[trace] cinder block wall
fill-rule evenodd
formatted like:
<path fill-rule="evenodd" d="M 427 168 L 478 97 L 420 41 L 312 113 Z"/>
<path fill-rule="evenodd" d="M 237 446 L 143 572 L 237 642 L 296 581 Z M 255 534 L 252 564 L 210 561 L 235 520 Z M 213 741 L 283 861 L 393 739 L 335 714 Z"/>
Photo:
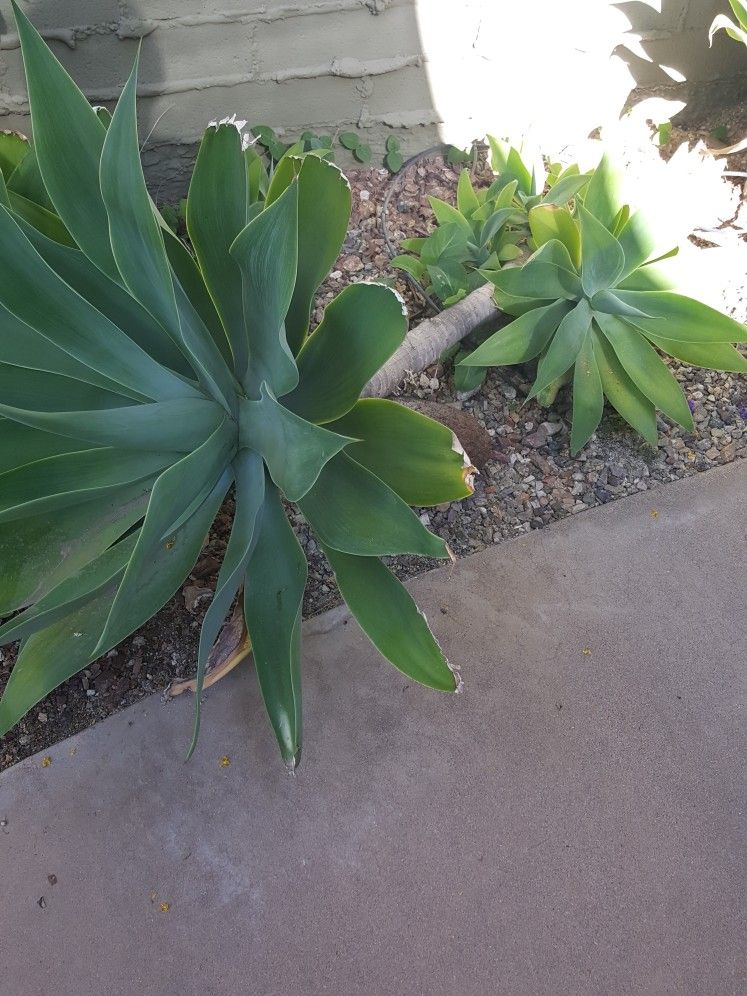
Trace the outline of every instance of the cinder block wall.
<path fill-rule="evenodd" d="M 518 6 L 498 0 L 112 0 L 21 0 L 24 8 L 93 102 L 108 103 L 115 99 L 142 41 L 140 85 L 143 136 L 152 130 L 144 156 L 153 187 L 161 198 L 179 193 L 198 138 L 207 121 L 235 112 L 252 123 L 268 123 L 292 137 L 306 127 L 324 132 L 360 126 L 378 154 L 392 129 L 400 133 L 408 150 L 425 147 L 450 134 L 451 125 L 461 125 L 464 133 L 483 124 L 470 105 L 477 90 L 496 131 L 509 112 L 532 121 L 528 81 L 538 81 L 540 102 L 548 95 L 582 106 L 585 98 L 571 88 L 562 69 L 568 59 L 579 57 L 579 29 L 586 38 L 580 54 L 589 59 L 587 87 L 597 92 L 610 54 L 625 29 L 634 28 L 639 56 L 622 56 L 632 83 L 672 82 L 658 64 L 674 67 L 692 82 L 732 75 L 747 69 L 741 49 L 721 36 L 710 51 L 706 39 L 707 24 L 727 0 L 649 0 L 613 5 L 606 0 L 523 0 Z M 0 127 L 28 129 L 27 106 L 21 61 L 9 0 L 0 0 Z M 536 55 L 539 38 L 562 70 L 551 73 Z M 586 30 L 601 12 L 610 15 L 599 38 Z M 561 7 L 568 34 L 555 30 L 551 19 Z M 512 73 L 505 73 L 509 54 Z"/>

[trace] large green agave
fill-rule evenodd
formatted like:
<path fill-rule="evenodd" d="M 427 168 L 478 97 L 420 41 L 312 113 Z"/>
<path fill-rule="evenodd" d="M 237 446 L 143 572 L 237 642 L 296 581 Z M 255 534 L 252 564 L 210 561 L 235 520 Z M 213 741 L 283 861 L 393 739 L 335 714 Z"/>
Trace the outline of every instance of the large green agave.
<path fill-rule="evenodd" d="M 571 448 L 574 453 L 584 446 L 601 422 L 605 397 L 625 420 L 653 445 L 657 442 L 656 408 L 688 430 L 693 428 L 692 416 L 682 389 L 657 351 L 694 365 L 735 372 L 747 372 L 747 360 L 733 345 L 747 340 L 747 327 L 703 303 L 675 292 L 662 262 L 677 252 L 655 257 L 656 236 L 640 213 L 632 213 L 620 200 L 618 175 L 605 155 L 583 191 L 577 191 L 574 208 L 541 203 L 529 209 L 528 220 L 537 250 L 523 266 L 481 272 L 494 286 L 497 306 L 518 318 L 479 345 L 459 366 L 467 368 L 523 363 L 538 357 L 536 380 L 529 396 L 551 405 L 560 386 L 572 379 L 573 402 Z"/>
<path fill-rule="evenodd" d="M 300 622 L 308 565 L 286 515 L 284 500 L 297 504 L 313 530 L 355 618 L 382 654 L 412 679 L 451 692 L 459 683 L 412 598 L 380 559 L 384 555 L 448 556 L 444 541 L 427 530 L 410 507 L 458 499 L 470 493 L 463 458 L 447 428 L 389 400 L 359 400 L 360 391 L 407 334 L 403 303 L 388 287 L 374 284 L 350 286 L 328 305 L 318 328 L 308 334 L 314 296 L 340 251 L 350 214 L 350 187 L 338 169 L 317 157 L 286 158 L 275 173 L 263 203 L 251 203 L 240 133 L 229 123 L 207 128 L 187 197 L 187 223 L 194 255 L 167 229 L 147 193 L 137 146 L 136 65 L 112 116 L 92 109 L 25 16 L 15 7 L 29 91 L 35 140 L 0 184 L 0 613 L 0 642 L 22 640 L 19 656 L 0 703 L 0 735 L 44 695 L 140 627 L 178 590 L 191 570 L 228 489 L 235 488 L 235 520 L 200 639 L 194 744 L 199 730 L 200 693 L 209 652 L 240 588 L 261 692 L 284 760 L 295 765 L 301 750 Z"/>

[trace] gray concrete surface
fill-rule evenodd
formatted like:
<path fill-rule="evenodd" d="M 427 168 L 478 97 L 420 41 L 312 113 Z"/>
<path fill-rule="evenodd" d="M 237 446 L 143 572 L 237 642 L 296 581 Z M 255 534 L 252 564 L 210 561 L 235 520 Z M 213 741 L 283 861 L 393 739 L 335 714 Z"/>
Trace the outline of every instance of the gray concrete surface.
<path fill-rule="evenodd" d="M 606 506 L 417 579 L 413 588 L 453 660 L 463 663 L 466 693 L 452 698 L 416 688 L 379 660 L 352 623 L 305 639 L 306 751 L 297 776 L 284 775 L 248 667 L 221 683 L 207 698 L 201 746 L 190 765 L 181 761 L 189 733 L 192 702 L 148 700 L 53 749 L 50 767 L 33 757 L 0 776 L 0 993 L 4 996 L 279 994 L 554 994 L 697 994 L 721 996 L 743 992 L 743 865 L 744 739 L 739 725 L 747 644 L 744 604 L 746 464 L 742 463 Z"/>

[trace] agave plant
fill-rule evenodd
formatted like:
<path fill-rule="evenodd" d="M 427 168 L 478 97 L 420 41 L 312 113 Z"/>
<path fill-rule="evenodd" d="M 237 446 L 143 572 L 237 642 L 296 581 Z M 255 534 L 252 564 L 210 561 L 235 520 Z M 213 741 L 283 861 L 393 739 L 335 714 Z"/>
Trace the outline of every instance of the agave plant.
<path fill-rule="evenodd" d="M 491 166 L 497 177 L 488 188 L 474 189 L 468 168 L 461 171 L 456 191 L 456 206 L 432 196 L 428 198 L 438 225 L 428 237 L 402 240 L 401 246 L 409 252 L 393 258 L 392 265 L 407 272 L 438 298 L 445 307 L 449 307 L 486 282 L 484 273 L 525 260 L 536 247 L 528 220 L 528 212 L 537 205 L 564 206 L 586 185 L 589 176 L 581 175 L 576 165 L 562 169 L 556 164 L 546 171 L 541 158 L 530 168 L 518 149 L 489 135 Z M 454 383 L 458 392 L 473 393 L 485 380 L 486 368 L 462 365 L 458 362 L 468 355 L 468 350 L 457 347 L 447 357 L 455 361 Z"/>
<path fill-rule="evenodd" d="M 393 258 L 392 265 L 405 271 L 431 290 L 444 306 L 450 306 L 484 283 L 483 269 L 491 270 L 527 257 L 535 247 L 527 216 L 529 210 L 537 204 L 566 205 L 588 181 L 588 177 L 580 174 L 577 165 L 563 170 L 556 166 L 547 172 L 540 160 L 532 169 L 528 166 L 517 149 L 490 136 L 491 166 L 497 177 L 489 187 L 475 190 L 468 168 L 461 171 L 457 186 L 455 206 L 434 196 L 428 197 L 437 225 L 429 237 L 402 239 L 401 246 L 408 252 Z"/>
<path fill-rule="evenodd" d="M 657 239 L 642 216 L 619 202 L 618 177 L 607 157 L 602 158 L 575 210 L 541 204 L 529 210 L 529 223 L 538 249 L 523 266 L 483 272 L 486 279 L 494 283 L 497 306 L 518 318 L 486 340 L 461 363 L 468 368 L 523 363 L 538 357 L 536 380 L 529 396 L 551 405 L 560 387 L 572 379 L 573 401 L 571 447 L 574 453 L 584 446 L 601 421 L 605 397 L 625 420 L 653 445 L 657 442 L 656 408 L 688 430 L 693 428 L 692 416 L 682 389 L 657 350 L 680 361 L 724 371 L 747 372 L 747 360 L 732 344 L 747 341 L 747 327 L 704 304 L 675 292 L 662 262 L 676 251 L 651 259 Z"/>
<path fill-rule="evenodd" d="M 382 654 L 410 677 L 436 689 L 454 691 L 458 681 L 411 597 L 379 558 L 408 552 L 441 559 L 449 554 L 443 539 L 430 533 L 410 507 L 457 499 L 471 493 L 463 458 L 447 428 L 389 400 L 358 400 L 362 387 L 403 340 L 407 324 L 402 302 L 389 288 L 375 284 L 350 286 L 328 305 L 319 326 L 308 333 L 315 293 L 338 255 L 350 216 L 350 187 L 338 169 L 315 156 L 282 160 L 260 205 L 252 204 L 239 131 L 230 123 L 207 128 L 188 191 L 186 219 L 194 255 L 170 232 L 149 199 L 139 157 L 135 103 L 137 63 L 111 116 L 93 110 L 24 15 L 15 7 L 32 111 L 34 142 L 22 158 L 45 206 L 37 221 L 17 210 L 15 171 L 0 187 L 0 613 L 0 642 L 21 640 L 19 656 L 0 703 L 0 735 L 53 688 L 126 638 L 172 597 L 190 573 L 224 497 L 235 488 L 235 518 L 214 594 L 200 635 L 194 741 L 199 729 L 200 692 L 210 649 L 237 594 L 243 589 L 243 607 L 262 696 L 284 760 L 295 765 L 301 750 L 300 622 L 308 565 L 286 515 L 286 502 L 296 502 L 318 539 L 353 615 Z"/>

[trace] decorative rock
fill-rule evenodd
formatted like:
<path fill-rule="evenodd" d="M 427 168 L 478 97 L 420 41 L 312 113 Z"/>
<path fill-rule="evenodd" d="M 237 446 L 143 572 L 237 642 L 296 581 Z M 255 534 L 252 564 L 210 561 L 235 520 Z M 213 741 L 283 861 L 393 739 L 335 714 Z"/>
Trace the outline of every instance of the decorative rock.
<path fill-rule="evenodd" d="M 356 255 L 351 255 L 344 258 L 341 263 L 341 269 L 348 273 L 358 273 L 364 269 L 364 264 L 360 257 Z"/>
<path fill-rule="evenodd" d="M 536 431 L 524 437 L 524 443 L 533 448 L 538 449 L 546 444 L 548 436 L 547 429 L 546 431 L 544 422 Z"/>
<path fill-rule="evenodd" d="M 562 423 L 558 422 L 551 422 L 548 421 L 541 423 L 540 429 L 544 429 L 547 435 L 548 436 L 552 436 L 562 431 L 563 427 Z"/>

